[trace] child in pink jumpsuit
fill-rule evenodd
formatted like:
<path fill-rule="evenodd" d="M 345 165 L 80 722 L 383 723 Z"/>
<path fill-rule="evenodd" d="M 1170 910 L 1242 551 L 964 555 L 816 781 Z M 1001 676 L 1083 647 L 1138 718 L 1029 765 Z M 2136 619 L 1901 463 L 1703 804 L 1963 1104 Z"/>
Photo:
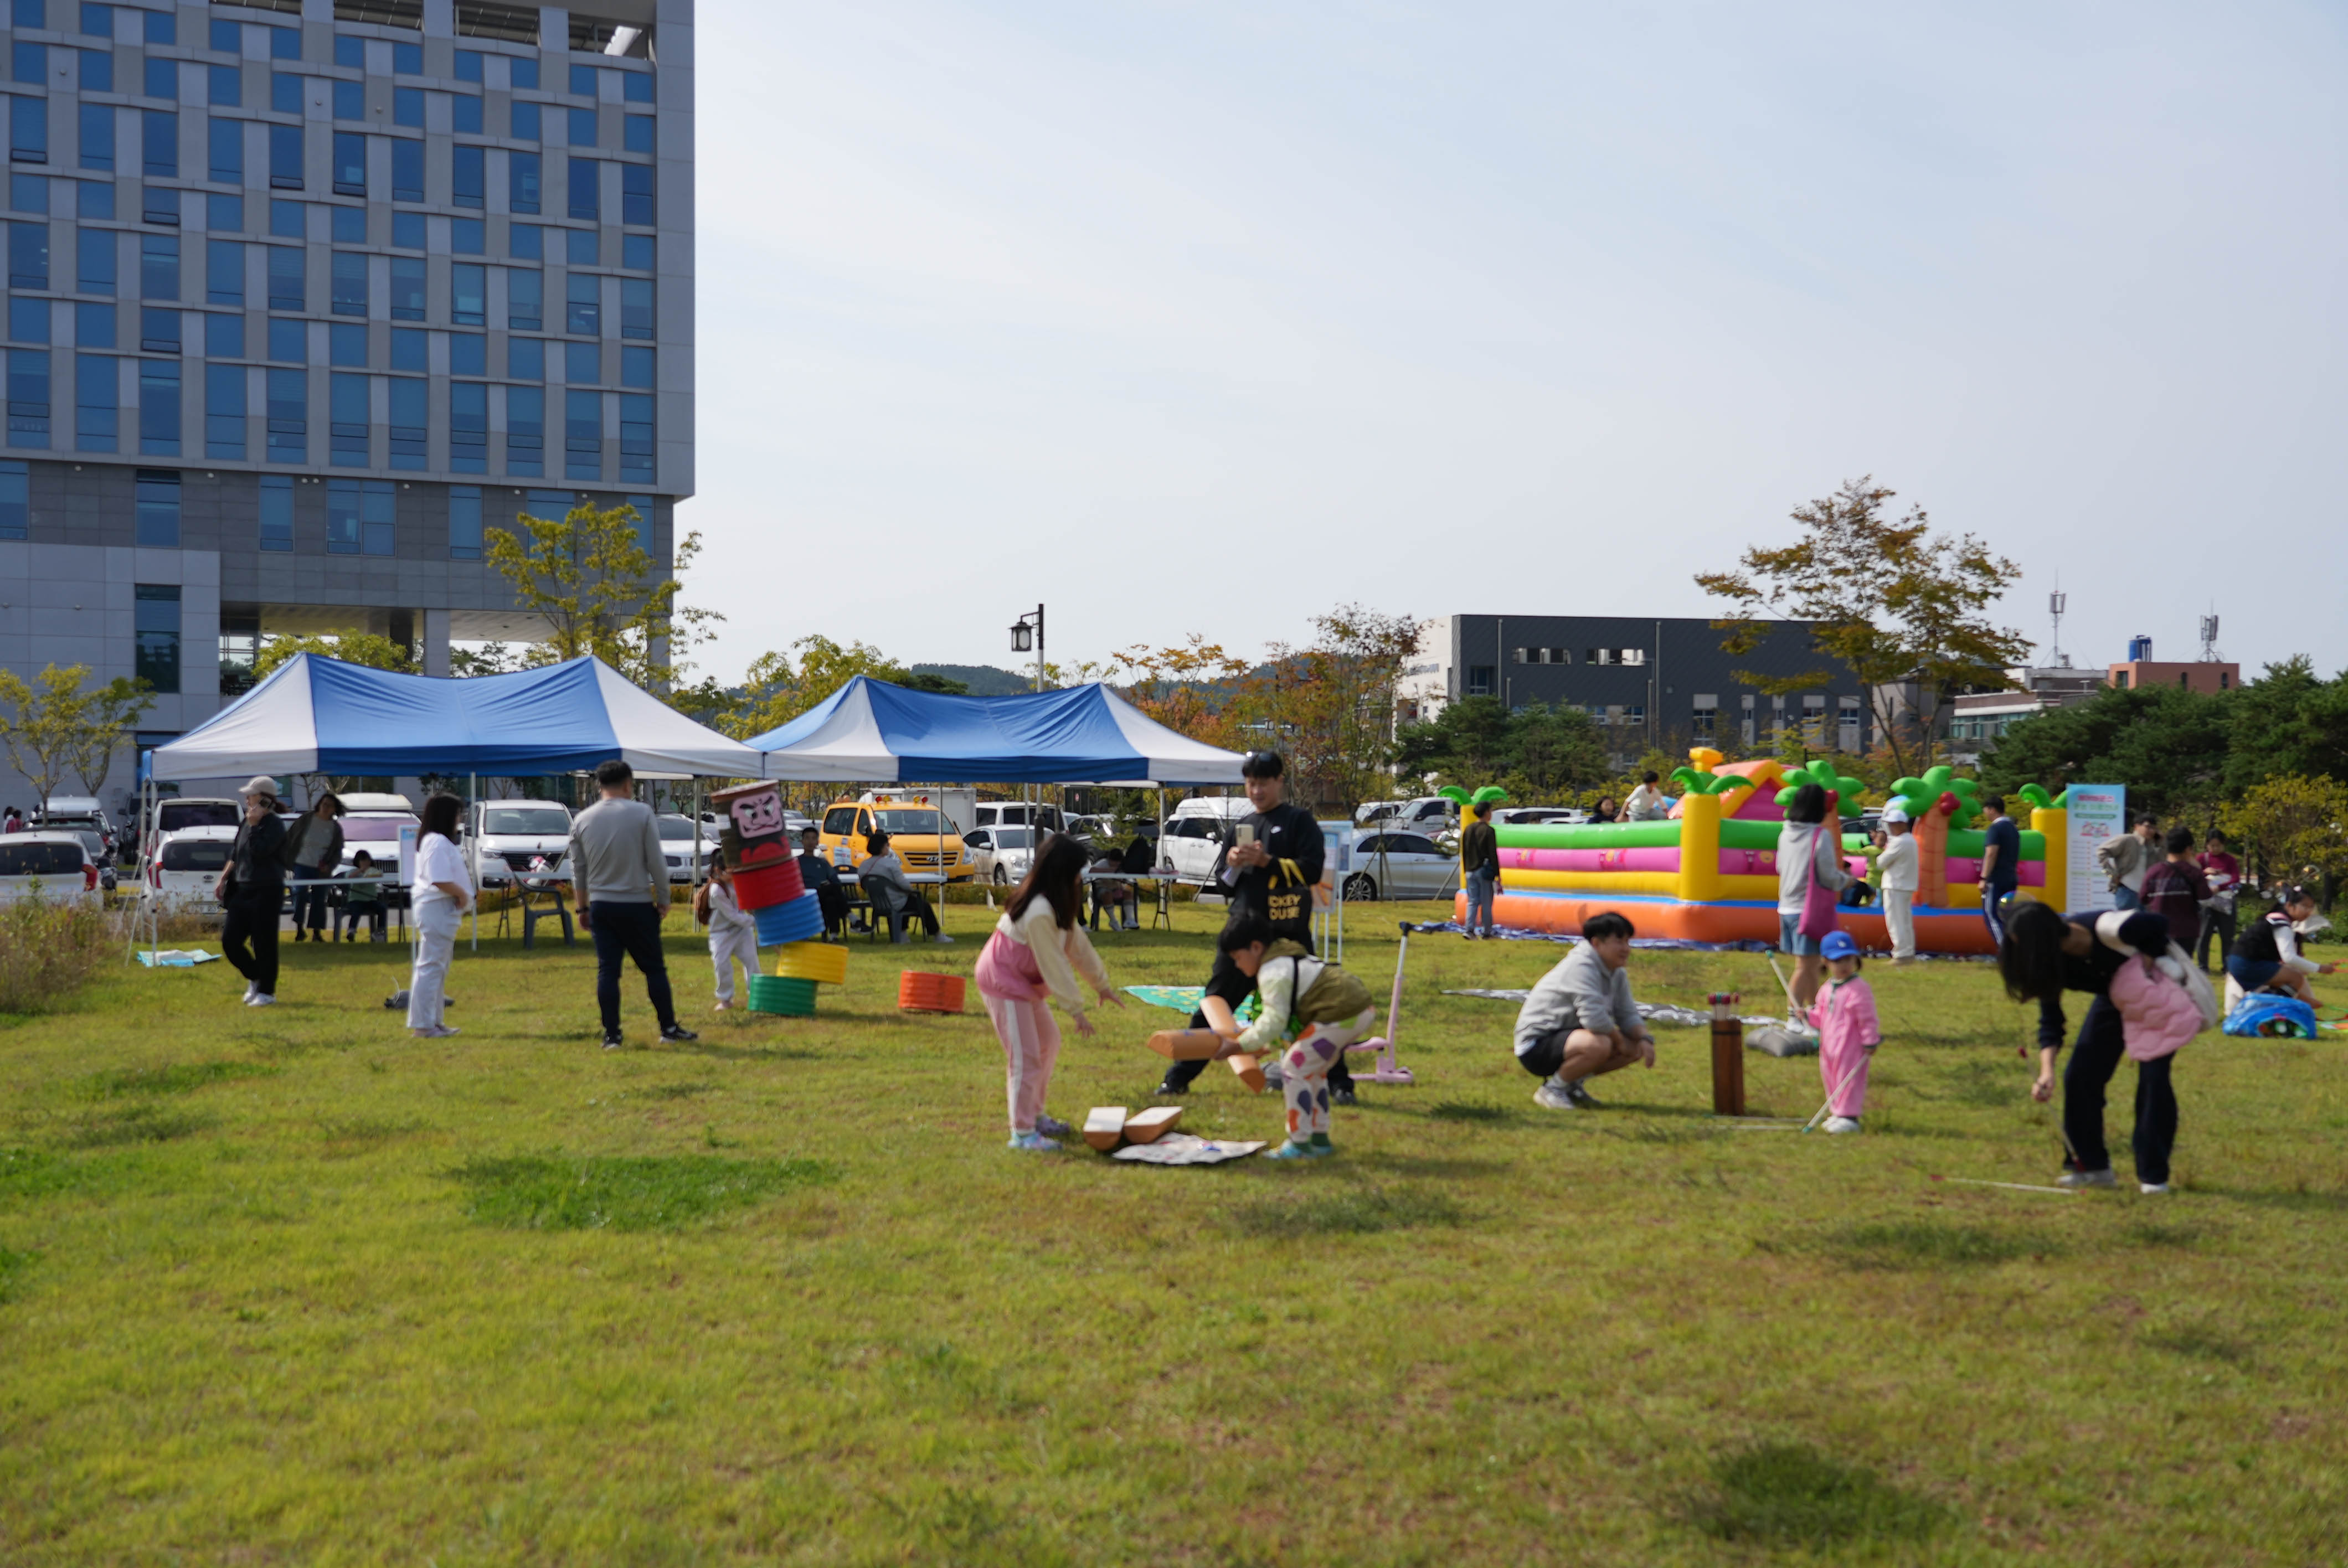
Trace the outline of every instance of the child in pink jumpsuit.
<path fill-rule="evenodd" d="M 1007 1098 L 1014 1150 L 1057 1152 L 1049 1133 L 1066 1133 L 1069 1126 L 1044 1115 L 1045 1100 L 1061 1041 L 1048 1002 L 1056 999 L 1070 1013 L 1079 1034 L 1092 1034 L 1079 972 L 1103 1002 L 1123 1006 L 1079 920 L 1086 856 L 1078 841 L 1057 834 L 1048 838 L 978 958 L 974 979 L 1005 1054 Z"/>
<path fill-rule="evenodd" d="M 1859 1115 L 1865 1102 L 1869 1059 L 1882 1039 L 1870 986 L 1859 975 L 1861 962 L 1856 943 L 1848 933 L 1837 931 L 1825 937 L 1820 951 L 1828 969 L 1828 982 L 1810 1010 L 1809 1020 L 1819 1031 L 1821 1076 L 1829 1100 L 1830 1117 L 1824 1128 L 1830 1134 L 1859 1132 Z"/>

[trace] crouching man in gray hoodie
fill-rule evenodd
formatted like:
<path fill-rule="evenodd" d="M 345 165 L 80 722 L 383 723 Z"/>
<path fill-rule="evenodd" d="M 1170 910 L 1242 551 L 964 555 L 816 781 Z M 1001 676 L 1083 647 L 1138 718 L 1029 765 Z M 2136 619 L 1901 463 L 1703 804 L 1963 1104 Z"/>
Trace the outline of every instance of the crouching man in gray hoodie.
<path fill-rule="evenodd" d="M 1610 910 L 1585 920 L 1582 942 L 1538 982 L 1520 1011 L 1515 1032 L 1515 1053 L 1527 1071 L 1544 1081 L 1535 1093 L 1535 1103 L 1551 1110 L 1597 1109 L 1599 1103 L 1585 1088 L 1585 1080 L 1642 1061 L 1652 1070 L 1655 1061 L 1655 1045 L 1637 1010 L 1625 971 L 1634 929 L 1629 918 Z"/>

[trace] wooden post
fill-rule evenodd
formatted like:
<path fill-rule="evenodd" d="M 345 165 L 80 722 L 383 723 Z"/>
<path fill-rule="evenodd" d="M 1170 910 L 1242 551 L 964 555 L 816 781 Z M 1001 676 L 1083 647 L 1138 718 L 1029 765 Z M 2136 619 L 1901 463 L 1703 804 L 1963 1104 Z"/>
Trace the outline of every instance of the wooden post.
<path fill-rule="evenodd" d="M 1714 1113 L 1739 1118 L 1746 1114 L 1743 1022 L 1732 1010 L 1739 998 L 1734 993 L 1714 993 L 1709 999 L 1713 1005 L 1712 1042 Z"/>

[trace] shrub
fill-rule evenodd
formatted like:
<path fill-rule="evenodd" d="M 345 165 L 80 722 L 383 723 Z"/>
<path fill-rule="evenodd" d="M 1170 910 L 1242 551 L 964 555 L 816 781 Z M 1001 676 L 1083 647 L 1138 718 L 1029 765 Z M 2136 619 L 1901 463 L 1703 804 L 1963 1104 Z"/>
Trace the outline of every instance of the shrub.
<path fill-rule="evenodd" d="M 94 902 L 26 898 L 0 907 L 0 1013 L 26 1013 L 45 1010 L 78 989 L 110 955 L 118 936 L 114 921 Z"/>

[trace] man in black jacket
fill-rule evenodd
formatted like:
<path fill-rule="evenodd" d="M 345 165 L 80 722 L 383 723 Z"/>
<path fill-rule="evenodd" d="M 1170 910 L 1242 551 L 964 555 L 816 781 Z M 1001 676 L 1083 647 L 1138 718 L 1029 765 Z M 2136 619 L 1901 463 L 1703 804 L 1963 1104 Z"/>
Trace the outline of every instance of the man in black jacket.
<path fill-rule="evenodd" d="M 247 979 L 246 1006 L 274 1006 L 279 962 L 278 952 L 284 868 L 282 861 L 287 831 L 279 818 L 274 780 L 259 774 L 243 786 L 244 818 L 233 842 L 231 856 L 216 883 L 215 894 L 226 909 L 222 940 L 223 956 Z"/>
<path fill-rule="evenodd" d="M 1283 759 L 1275 751 L 1249 752 L 1242 764 L 1242 777 L 1253 813 L 1231 828 L 1212 873 L 1228 897 L 1226 927 L 1251 916 L 1263 919 L 1276 939 L 1293 940 L 1313 953 L 1313 891 L 1323 873 L 1326 850 L 1319 824 L 1307 808 L 1285 802 Z M 1254 990 L 1255 981 L 1220 952 L 1204 990 L 1235 1009 Z M 1182 1095 L 1209 1063 L 1192 1060 L 1172 1063 L 1156 1092 L 1164 1095 Z M 1341 1054 L 1327 1077 L 1333 1104 L 1354 1104 L 1354 1084 Z M 1191 1016 L 1189 1028 L 1209 1028 L 1203 1010 Z"/>

